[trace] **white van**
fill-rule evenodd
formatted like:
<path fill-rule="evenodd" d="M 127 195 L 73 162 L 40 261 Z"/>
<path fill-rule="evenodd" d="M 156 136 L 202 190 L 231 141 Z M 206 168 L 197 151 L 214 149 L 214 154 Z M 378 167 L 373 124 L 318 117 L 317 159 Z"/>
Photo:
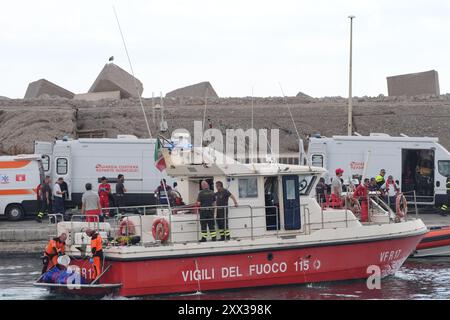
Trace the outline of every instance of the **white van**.
<path fill-rule="evenodd" d="M 438 138 L 422 137 L 411 137 L 404 135 L 396 137 L 380 133 L 373 133 L 368 136 L 333 136 L 328 138 L 317 135 L 309 138 L 308 149 L 306 153 L 302 150 L 302 142 L 300 146 L 300 162 L 326 168 L 329 172 L 326 183 L 330 183 L 330 179 L 334 176 L 335 169 L 340 168 L 344 170 L 344 180 L 348 181 L 359 176 L 366 178 L 376 177 L 382 168 L 386 170 L 386 178 L 391 175 L 397 180 L 402 191 L 411 201 L 414 190 L 416 194 L 416 200 L 418 204 L 440 206 L 446 199 L 446 180 L 450 175 L 450 153 L 443 146 L 438 143 Z"/>
<path fill-rule="evenodd" d="M 66 205 L 70 207 L 81 206 L 81 198 L 85 188 L 85 184 L 89 182 L 93 185 L 93 190 L 97 192 L 101 177 L 105 176 L 111 185 L 112 193 L 115 193 L 115 185 L 119 174 L 123 174 L 125 179 L 124 185 L 127 190 L 125 197 L 126 206 L 150 205 L 155 204 L 154 190 L 159 186 L 161 179 L 166 179 L 169 185 L 174 181 L 167 176 L 165 172 L 161 172 L 155 167 L 154 154 L 156 139 L 140 139 L 132 135 L 120 135 L 116 138 L 86 138 L 74 140 L 66 138 L 52 142 L 35 141 L 35 152 L 42 155 L 45 175 L 49 175 L 53 181 L 62 176 L 68 185 L 68 200 Z"/>
<path fill-rule="evenodd" d="M 0 156 L 0 214 L 8 216 L 12 220 L 20 220 L 26 215 L 34 214 L 38 211 L 37 194 L 37 189 L 43 180 L 44 174 L 40 155 L 20 155 L 16 156 Z"/>

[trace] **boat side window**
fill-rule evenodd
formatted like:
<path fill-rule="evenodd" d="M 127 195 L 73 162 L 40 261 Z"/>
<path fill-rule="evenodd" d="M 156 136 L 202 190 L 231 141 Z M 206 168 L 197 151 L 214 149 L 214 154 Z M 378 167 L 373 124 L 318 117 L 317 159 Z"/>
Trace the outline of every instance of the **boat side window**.
<path fill-rule="evenodd" d="M 247 178 L 239 178 L 238 180 L 239 194 L 239 198 L 254 198 L 258 197 L 257 182 L 257 177 L 249 177 Z"/>
<path fill-rule="evenodd" d="M 317 178 L 317 176 L 315 175 L 299 175 L 299 194 L 302 195 L 307 195 L 310 193 L 313 186 Z"/>
<path fill-rule="evenodd" d="M 42 167 L 44 171 L 49 171 L 50 167 L 50 157 L 48 155 L 44 155 L 43 157 L 42 155 Z"/>
<path fill-rule="evenodd" d="M 313 154 L 311 158 L 311 162 L 312 166 L 321 167 L 323 167 L 323 155 L 317 154 Z"/>
<path fill-rule="evenodd" d="M 67 174 L 68 170 L 68 162 L 66 158 L 58 158 L 56 164 L 56 171 L 58 175 L 63 175 Z"/>
<path fill-rule="evenodd" d="M 444 160 L 446 161 L 441 160 L 439 161 L 438 162 L 438 169 L 439 173 L 443 176 L 448 177 L 450 176 L 450 160 Z"/>

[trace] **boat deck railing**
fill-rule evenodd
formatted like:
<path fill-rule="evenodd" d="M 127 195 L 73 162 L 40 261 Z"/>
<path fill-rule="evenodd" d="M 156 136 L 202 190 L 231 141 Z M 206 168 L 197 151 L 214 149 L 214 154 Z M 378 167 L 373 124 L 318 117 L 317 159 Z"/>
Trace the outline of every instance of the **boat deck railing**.
<path fill-rule="evenodd" d="M 151 226 L 144 226 L 143 217 L 147 215 L 157 215 L 165 218 L 169 225 L 169 238 L 166 243 L 195 242 L 201 240 L 201 223 L 200 210 L 212 210 L 214 215 L 213 221 L 217 240 L 224 236 L 219 233 L 219 225 L 229 226 L 222 231 L 228 230 L 232 239 L 253 239 L 271 237 L 286 238 L 310 234 L 316 230 L 331 227 L 348 227 L 360 217 L 351 210 L 347 198 L 344 207 L 334 209 L 345 210 L 345 215 L 343 219 L 331 220 L 327 217 L 328 209 L 321 206 L 320 219 L 311 219 L 311 212 L 308 204 L 303 204 L 291 209 L 293 213 L 299 210 L 300 214 L 298 218 L 291 217 L 290 225 L 286 226 L 286 221 L 280 221 L 280 210 L 278 206 L 252 206 L 248 205 L 230 206 L 216 206 L 200 208 L 190 205 L 172 207 L 163 204 L 159 205 L 120 207 L 113 207 L 105 209 L 113 218 L 104 220 L 110 224 L 109 237 L 114 238 L 136 236 L 140 236 L 139 242 L 132 245 L 148 245 L 148 237 L 144 237 L 144 233 L 151 233 Z M 394 213 L 379 195 L 369 194 L 368 198 L 369 204 L 369 220 L 363 224 L 380 223 L 380 221 L 373 221 L 372 217 L 374 213 L 382 211 L 390 216 L 386 223 L 394 223 Z M 98 216 L 77 214 L 70 217 L 71 228 L 75 221 L 87 222 L 86 228 L 100 229 L 101 220 Z M 224 210 L 229 213 L 223 219 L 216 216 L 217 210 Z M 56 221 L 64 217 L 60 214 L 49 215 L 50 219 Z M 174 218 L 182 214 L 183 219 Z M 155 239 L 154 244 L 162 242 Z M 209 239 L 211 233 L 208 229 Z M 229 241 L 226 237 L 224 241 Z"/>
<path fill-rule="evenodd" d="M 220 218 L 216 216 L 212 219 L 202 219 L 205 220 L 212 220 L 215 226 L 216 238 L 218 241 L 223 235 L 219 233 L 219 223 L 222 219 L 225 226 L 227 222 L 228 227 L 222 230 L 228 230 L 232 239 L 251 239 L 251 240 L 276 236 L 278 238 L 288 238 L 300 235 L 308 235 L 321 228 L 325 228 L 331 224 L 335 225 L 339 224 L 342 227 L 349 227 L 351 222 L 356 220 L 355 216 L 350 210 L 346 210 L 345 218 L 341 220 L 337 220 L 327 221 L 326 213 L 322 209 L 320 222 L 312 222 L 310 210 L 308 204 L 303 204 L 291 209 L 294 211 L 300 210 L 300 220 L 297 227 L 292 227 L 293 230 L 286 230 L 286 223 L 283 227 L 281 224 L 278 206 L 252 206 L 248 205 L 232 206 L 216 206 L 197 208 L 190 206 L 186 206 L 171 208 L 165 207 L 167 214 L 163 215 L 167 220 L 170 229 L 168 243 L 180 243 L 197 242 L 201 240 L 201 226 L 202 220 L 199 214 L 199 210 L 210 210 L 214 212 L 218 210 L 228 210 L 228 217 Z M 132 227 L 139 229 L 139 233 L 134 233 L 126 227 L 124 236 L 138 235 L 143 240 L 143 232 L 142 215 L 139 216 L 139 223 L 136 224 L 136 214 L 126 214 L 115 218 L 113 230 L 120 230 L 119 225 L 125 223 L 128 227 L 128 221 L 133 220 L 134 226 Z M 181 212 L 187 215 L 192 214 L 192 218 L 184 219 L 178 221 L 174 217 Z M 183 226 L 195 224 L 195 228 L 177 228 L 178 224 L 183 224 Z M 241 211 L 239 215 L 233 213 L 237 210 Z M 145 241 L 140 241 L 139 245 L 145 245 Z M 208 240 L 211 234 L 208 228 Z M 157 239 L 155 243 L 161 243 Z M 229 241 L 225 236 L 225 241 Z"/>
<path fill-rule="evenodd" d="M 322 221 L 324 213 L 330 209 L 334 209 L 345 210 L 347 216 L 349 212 L 359 219 L 361 219 L 361 202 L 365 200 L 368 205 L 368 217 L 364 224 L 377 224 L 380 222 L 373 217 L 377 214 L 382 214 L 389 218 L 388 223 L 394 223 L 399 222 L 396 216 L 396 212 L 395 203 L 390 203 L 390 196 L 382 196 L 381 192 L 369 192 L 365 198 L 360 197 L 357 199 L 353 198 L 353 193 L 348 193 L 345 195 L 341 204 L 337 206 L 332 206 L 328 200 L 325 202 L 320 202 L 321 199 L 317 199 L 321 209 Z M 407 202 L 408 207 L 413 206 L 415 207 L 415 211 L 416 217 L 418 217 L 417 204 L 415 201 Z M 409 211 L 409 207 L 404 218 L 406 221 Z M 415 197 L 415 191 L 413 191 L 411 196 Z M 346 217 L 346 222 L 349 220 Z"/>

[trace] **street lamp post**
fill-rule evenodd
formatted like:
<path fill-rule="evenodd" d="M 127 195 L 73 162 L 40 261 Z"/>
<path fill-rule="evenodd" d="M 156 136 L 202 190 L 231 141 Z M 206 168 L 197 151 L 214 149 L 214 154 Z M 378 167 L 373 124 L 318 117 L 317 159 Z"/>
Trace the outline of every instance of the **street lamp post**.
<path fill-rule="evenodd" d="M 351 136 L 353 132 L 352 127 L 353 127 L 352 120 L 352 31 L 353 19 L 356 17 L 352 15 L 348 16 L 350 20 L 350 52 L 349 73 L 349 88 L 348 109 L 348 133 L 347 131 L 348 136 Z"/>

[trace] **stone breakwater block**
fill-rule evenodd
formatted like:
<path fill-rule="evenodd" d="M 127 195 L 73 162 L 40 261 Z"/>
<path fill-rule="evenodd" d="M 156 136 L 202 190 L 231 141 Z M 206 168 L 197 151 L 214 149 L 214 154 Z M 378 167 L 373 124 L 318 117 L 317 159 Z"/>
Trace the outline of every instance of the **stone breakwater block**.
<path fill-rule="evenodd" d="M 170 92 L 165 95 L 168 98 L 172 97 L 175 98 L 192 97 L 203 98 L 206 96 L 208 98 L 218 98 L 218 96 L 214 89 L 210 83 L 211 82 L 203 82 L 196 84 L 177 89 Z"/>
<path fill-rule="evenodd" d="M 71 99 L 74 97 L 74 93 L 71 92 L 45 79 L 40 79 L 29 84 L 24 98 L 25 99 L 39 98 L 41 96 L 45 95 Z"/>
<path fill-rule="evenodd" d="M 422 95 L 426 94 L 431 95 L 440 95 L 438 72 L 434 70 L 424 72 L 407 74 L 387 77 L 388 93 L 389 96 L 404 96 L 402 95 L 411 96 Z"/>
<path fill-rule="evenodd" d="M 118 100 L 122 97 L 120 91 L 110 91 L 108 92 L 97 92 L 81 94 L 76 94 L 73 99 L 76 100 L 92 101 L 109 100 Z"/>
<path fill-rule="evenodd" d="M 110 64 L 106 64 L 94 82 L 89 90 L 89 93 L 100 92 L 116 91 L 120 91 L 121 97 L 124 98 L 137 98 L 142 95 L 143 90 L 143 86 L 142 82 L 135 78 L 130 74 L 113 63 L 108 63 Z"/>

